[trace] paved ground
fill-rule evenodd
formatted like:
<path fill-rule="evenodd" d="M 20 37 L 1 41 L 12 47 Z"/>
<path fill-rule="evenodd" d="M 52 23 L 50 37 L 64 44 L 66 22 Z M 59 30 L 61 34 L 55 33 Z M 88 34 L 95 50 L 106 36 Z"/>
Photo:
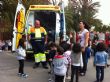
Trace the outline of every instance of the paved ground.
<path fill-rule="evenodd" d="M 26 61 L 25 64 L 25 72 L 30 75 L 29 76 L 28 78 L 21 78 L 17 76 L 18 66 L 18 61 L 16 59 L 15 54 L 13 54 L 10 52 L 0 52 L 0 82 L 48 82 L 49 75 L 48 74 L 48 70 L 41 68 L 43 67 L 36 68 L 38 69 L 33 69 L 32 67 L 34 62 L 30 61 Z M 88 69 L 86 76 L 82 77 L 80 77 L 80 82 L 91 82 L 95 81 L 95 67 L 94 69 L 93 65 L 92 61 L 93 63 L 93 58 L 92 58 L 89 60 Z M 110 67 L 108 68 L 106 68 L 105 71 L 105 78 L 104 82 L 110 82 Z M 66 82 L 69 82 L 69 80 L 66 80 Z"/>

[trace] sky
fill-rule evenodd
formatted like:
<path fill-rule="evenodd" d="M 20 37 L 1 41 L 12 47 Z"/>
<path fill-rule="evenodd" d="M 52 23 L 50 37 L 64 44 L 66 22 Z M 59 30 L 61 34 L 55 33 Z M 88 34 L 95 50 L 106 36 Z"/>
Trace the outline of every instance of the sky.
<path fill-rule="evenodd" d="M 92 0 L 95 1 L 99 1 L 101 6 L 99 7 L 99 11 L 97 15 L 97 18 L 101 19 L 103 23 L 103 24 L 108 25 L 110 24 L 110 8 L 109 10 L 110 6 L 110 0 Z"/>
<path fill-rule="evenodd" d="M 67 6 L 68 4 L 68 0 L 62 0 L 64 1 L 64 5 Z M 61 0 L 56 0 L 58 4 Z M 52 1 L 54 0 L 49 0 Z"/>
<path fill-rule="evenodd" d="M 100 2 L 100 6 L 101 5 L 98 9 L 99 9 L 99 11 L 96 15 L 97 17 L 95 18 L 101 19 L 103 24 L 108 25 L 110 24 L 110 8 L 109 10 L 110 6 L 110 0 L 93 0 L 93 2 L 97 2 L 96 1 Z M 67 6 L 67 1 L 69 0 L 64 0 L 64 1 Z"/>

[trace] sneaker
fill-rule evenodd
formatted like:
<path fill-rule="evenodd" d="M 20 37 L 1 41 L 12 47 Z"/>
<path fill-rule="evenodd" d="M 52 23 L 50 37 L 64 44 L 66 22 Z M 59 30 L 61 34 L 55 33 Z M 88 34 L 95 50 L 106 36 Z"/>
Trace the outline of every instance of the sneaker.
<path fill-rule="evenodd" d="M 53 80 L 51 79 L 51 78 L 47 80 L 49 81 Z"/>
<path fill-rule="evenodd" d="M 51 79 L 52 78 L 48 79 L 48 82 L 55 82 Z"/>
<path fill-rule="evenodd" d="M 66 79 L 71 79 L 71 77 L 69 76 L 67 76 Z"/>
<path fill-rule="evenodd" d="M 29 76 L 26 74 L 22 74 L 21 77 L 26 78 Z"/>
<path fill-rule="evenodd" d="M 20 76 L 23 74 L 21 73 L 16 74 L 19 76 Z"/>
<path fill-rule="evenodd" d="M 85 76 L 85 73 L 80 73 L 80 76 Z"/>

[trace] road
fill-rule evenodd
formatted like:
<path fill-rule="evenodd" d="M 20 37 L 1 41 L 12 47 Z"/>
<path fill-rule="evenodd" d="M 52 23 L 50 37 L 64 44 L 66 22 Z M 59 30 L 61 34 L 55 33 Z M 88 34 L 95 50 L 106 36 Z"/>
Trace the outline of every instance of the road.
<path fill-rule="evenodd" d="M 48 82 L 49 75 L 48 73 L 49 69 L 47 70 L 48 69 L 43 69 L 41 65 L 39 68 L 35 69 L 32 68 L 32 67 L 34 63 L 33 61 L 25 61 L 25 67 L 24 71 L 30 76 L 26 78 L 22 78 L 17 76 L 18 68 L 18 60 L 17 62 L 15 54 L 12 53 L 8 51 L 9 52 L 5 51 L 2 51 L 4 52 L 0 52 L 0 82 Z M 81 77 L 83 76 L 81 76 L 79 82 L 94 82 L 96 80 L 95 75 L 95 67 L 93 67 L 93 59 L 92 57 L 89 61 L 88 66 L 88 68 L 86 76 Z M 105 77 L 104 82 L 109 82 L 110 80 L 110 67 L 108 68 L 106 68 L 105 71 Z M 69 80 L 66 80 L 66 82 L 69 82 Z M 110 61 L 109 62 L 110 64 Z"/>

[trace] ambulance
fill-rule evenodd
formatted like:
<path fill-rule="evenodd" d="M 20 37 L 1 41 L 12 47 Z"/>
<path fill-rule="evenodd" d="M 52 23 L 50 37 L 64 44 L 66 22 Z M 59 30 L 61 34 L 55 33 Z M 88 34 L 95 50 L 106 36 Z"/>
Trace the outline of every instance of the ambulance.
<path fill-rule="evenodd" d="M 46 29 L 48 36 L 48 42 L 51 41 L 52 41 L 58 44 L 61 37 L 63 36 L 63 39 L 66 40 L 66 34 L 65 19 L 64 8 L 61 4 L 60 6 L 58 5 L 30 5 L 29 9 L 26 11 L 26 9 L 25 8 L 21 2 L 18 2 L 18 4 L 16 12 L 14 24 L 13 31 L 13 42 L 12 51 L 15 51 L 18 45 L 19 41 L 19 39 L 23 37 L 23 35 L 27 36 L 25 37 L 26 41 L 26 49 L 27 51 L 32 48 L 29 42 L 28 37 L 28 32 L 31 27 L 34 27 L 35 20 L 40 20 L 41 22 L 41 26 L 42 26 Z M 25 15 L 25 10 L 26 12 L 26 13 Z"/>

